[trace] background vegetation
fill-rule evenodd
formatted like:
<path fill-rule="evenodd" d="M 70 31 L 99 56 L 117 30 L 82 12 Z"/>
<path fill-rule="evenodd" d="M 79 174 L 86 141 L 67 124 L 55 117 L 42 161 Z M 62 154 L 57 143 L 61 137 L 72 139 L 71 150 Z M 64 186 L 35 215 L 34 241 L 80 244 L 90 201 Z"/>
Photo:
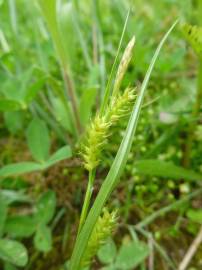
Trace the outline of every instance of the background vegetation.
<path fill-rule="evenodd" d="M 0 269 L 9 270 L 23 269 L 52 270 L 64 270 L 70 267 L 68 262 L 72 253 L 79 224 L 80 215 L 88 182 L 88 174 L 80 154 L 85 144 L 85 132 L 102 104 L 114 59 L 120 62 L 125 48 L 135 34 L 135 41 L 131 62 L 120 86 L 121 93 L 129 86 L 136 89 L 135 96 L 140 93 L 142 83 L 155 50 L 164 35 L 177 18 L 181 20 L 169 36 L 155 64 L 144 100 L 140 117 L 127 163 L 117 188 L 113 193 L 102 216 L 101 227 L 105 226 L 108 215 L 115 214 L 116 229 L 109 230 L 109 239 L 99 248 L 97 253 L 85 266 L 95 269 L 121 270 L 128 269 L 180 269 L 202 269 L 202 198 L 202 127 L 201 108 L 202 86 L 202 28 L 190 25 L 201 25 L 202 4 L 200 0 L 149 0 L 114 0 L 52 1 L 0 0 L 1 21 L 0 28 L 0 146 Z M 101 154 L 99 167 L 96 172 L 91 203 L 94 201 L 118 151 L 132 108 L 130 108 L 125 117 L 118 120 L 116 125 L 110 129 L 110 136 Z M 128 11 L 131 10 L 119 52 L 117 53 Z M 192 255 L 189 249 L 195 239 L 199 240 Z M 189 265 L 184 261 L 188 258 Z"/>

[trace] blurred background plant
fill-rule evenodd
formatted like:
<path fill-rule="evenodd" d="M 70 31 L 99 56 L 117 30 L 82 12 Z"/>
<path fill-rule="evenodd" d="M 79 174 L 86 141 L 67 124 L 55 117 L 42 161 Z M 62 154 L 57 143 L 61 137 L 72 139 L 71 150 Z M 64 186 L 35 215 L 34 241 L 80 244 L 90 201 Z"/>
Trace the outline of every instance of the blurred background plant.
<path fill-rule="evenodd" d="M 154 50 L 162 35 L 177 17 L 182 18 L 182 25 L 169 38 L 152 74 L 137 132 L 125 171 L 118 189 L 113 195 L 111 208 L 119 208 L 120 224 L 114 236 L 115 243 L 110 243 L 99 252 L 92 269 L 133 269 L 176 269 L 197 233 L 202 223 L 201 205 L 202 154 L 201 89 L 201 50 L 202 46 L 201 19 L 202 6 L 200 0 L 124 1 L 115 0 L 49 1 L 49 5 L 43 0 L 36 1 L 16 0 L 0 0 L 1 21 L 0 32 L 0 76 L 1 80 L 0 99 L 0 143 L 1 147 L 0 170 L 0 213 L 0 257 L 2 261 L 2 269 L 11 270 L 20 267 L 27 269 L 63 269 L 63 264 L 70 256 L 83 199 L 83 194 L 86 188 L 87 175 L 82 168 L 77 149 L 87 125 L 102 101 L 106 84 L 116 53 L 128 9 L 132 8 L 122 46 L 121 53 L 135 33 L 136 39 L 134 54 L 122 84 L 121 93 L 128 85 L 139 88 Z M 112 162 L 117 150 L 127 122 L 127 117 L 115 126 L 102 154 L 103 161 L 98 171 L 93 196 L 97 194 L 98 189 Z M 200 269 L 202 251 L 199 247 L 191 263 L 192 269 Z M 136 241 L 143 242 L 145 255 L 136 267 L 135 257 L 141 244 L 137 246 Z M 49 217 L 40 211 L 38 222 L 36 217 L 42 203 Z M 128 262 L 130 257 L 132 263 L 128 266 L 124 264 Z M 123 265 L 118 267 L 120 260 Z"/>

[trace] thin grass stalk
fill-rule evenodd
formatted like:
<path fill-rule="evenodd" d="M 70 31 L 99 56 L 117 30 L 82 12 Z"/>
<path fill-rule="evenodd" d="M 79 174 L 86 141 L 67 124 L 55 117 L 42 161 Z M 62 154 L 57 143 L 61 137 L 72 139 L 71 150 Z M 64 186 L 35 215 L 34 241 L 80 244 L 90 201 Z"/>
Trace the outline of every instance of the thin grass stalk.
<path fill-rule="evenodd" d="M 133 108 L 127 128 L 124 136 L 116 156 L 108 174 L 102 185 L 93 205 L 81 230 L 81 231 L 76 240 L 70 263 L 70 270 L 79 270 L 81 261 L 91 235 L 97 221 L 106 202 L 114 189 L 118 183 L 122 172 L 125 166 L 129 152 L 130 151 L 133 139 L 136 129 L 142 105 L 146 89 L 155 63 L 162 47 L 166 40 L 178 21 L 176 21 L 171 27 L 165 35 L 161 41 L 152 59 L 144 80 L 138 97 L 136 102 Z"/>
<path fill-rule="evenodd" d="M 94 169 L 95 170 L 91 170 L 89 173 L 88 183 L 83 205 L 81 214 L 79 226 L 78 233 L 80 232 L 83 225 L 85 221 L 86 217 L 87 216 L 89 207 L 92 194 L 93 190 L 93 185 L 94 183 L 96 170 Z"/>

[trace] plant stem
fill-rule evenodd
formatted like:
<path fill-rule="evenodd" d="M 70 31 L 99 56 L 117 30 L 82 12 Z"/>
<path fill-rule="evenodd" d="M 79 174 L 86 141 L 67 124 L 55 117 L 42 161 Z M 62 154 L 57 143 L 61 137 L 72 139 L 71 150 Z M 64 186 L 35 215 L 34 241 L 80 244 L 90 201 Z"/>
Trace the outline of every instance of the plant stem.
<path fill-rule="evenodd" d="M 179 266 L 178 270 L 186 270 L 191 261 L 193 257 L 197 251 L 199 247 L 202 242 L 202 226 L 201 226 L 199 231 L 196 237 L 189 248 L 182 261 Z"/>
<path fill-rule="evenodd" d="M 85 196 L 84 203 L 82 209 L 80 220 L 78 232 L 80 232 L 81 229 L 85 221 L 88 211 L 91 198 L 93 190 L 93 185 L 95 177 L 95 173 L 96 171 L 95 169 L 91 171 L 90 170 L 89 174 L 87 190 Z"/>
<path fill-rule="evenodd" d="M 77 133 L 81 133 L 82 130 L 80 120 L 78 109 L 77 100 L 75 92 L 75 90 L 73 82 L 71 79 L 70 75 L 68 71 L 67 66 L 63 64 L 62 67 L 63 76 L 66 88 L 68 92 L 68 95 L 70 99 L 73 112 L 74 115 L 73 116 L 75 120 L 75 124 L 77 128 Z"/>

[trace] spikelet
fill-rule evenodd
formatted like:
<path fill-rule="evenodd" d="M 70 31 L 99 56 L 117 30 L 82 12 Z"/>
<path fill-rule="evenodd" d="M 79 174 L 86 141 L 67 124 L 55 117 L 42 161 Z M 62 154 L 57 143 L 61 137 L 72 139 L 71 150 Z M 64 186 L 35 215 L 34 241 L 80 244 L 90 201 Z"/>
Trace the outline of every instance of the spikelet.
<path fill-rule="evenodd" d="M 91 124 L 87 131 L 86 138 L 86 139 L 83 145 L 81 154 L 82 154 L 84 161 L 84 166 L 87 170 L 92 171 L 99 164 L 99 160 L 100 154 L 107 140 L 108 134 L 108 130 L 110 125 L 105 116 L 101 116 L 97 115 L 91 123 Z"/>
<path fill-rule="evenodd" d="M 131 88 L 129 87 L 123 92 L 124 93 L 117 96 L 112 99 L 111 104 L 108 109 L 107 116 L 108 120 L 109 119 L 112 124 L 115 124 L 118 120 L 126 115 L 127 115 L 131 108 L 131 106 L 134 102 L 136 96 L 135 93 L 135 88 Z"/>
<path fill-rule="evenodd" d="M 83 266 L 84 267 L 88 266 L 91 262 L 92 258 L 96 255 L 98 250 L 101 246 L 101 245 L 105 244 L 107 239 L 111 236 L 117 224 L 117 211 L 113 211 L 110 213 L 106 207 L 105 209 L 104 207 L 102 216 L 99 217 L 92 233 L 90 238 L 85 252 L 81 263 L 81 270 Z"/>
<path fill-rule="evenodd" d="M 135 37 L 133 37 L 128 44 L 124 52 L 120 63 L 118 69 L 116 76 L 116 77 L 114 85 L 113 95 L 116 95 L 120 87 L 122 81 L 127 69 L 130 62 L 133 54 L 133 50 L 135 43 Z"/>
<path fill-rule="evenodd" d="M 97 167 L 100 161 L 100 156 L 103 149 L 107 142 L 107 138 L 108 138 L 110 134 L 109 129 L 112 125 L 116 124 L 121 117 L 127 115 L 135 99 L 135 88 L 127 88 L 123 93 L 113 98 L 104 115 L 104 116 L 97 115 L 91 123 L 90 127 L 88 128 L 84 142 L 82 148 L 81 154 L 83 158 L 84 162 L 84 166 L 88 171 L 92 171 L 93 169 Z"/>

